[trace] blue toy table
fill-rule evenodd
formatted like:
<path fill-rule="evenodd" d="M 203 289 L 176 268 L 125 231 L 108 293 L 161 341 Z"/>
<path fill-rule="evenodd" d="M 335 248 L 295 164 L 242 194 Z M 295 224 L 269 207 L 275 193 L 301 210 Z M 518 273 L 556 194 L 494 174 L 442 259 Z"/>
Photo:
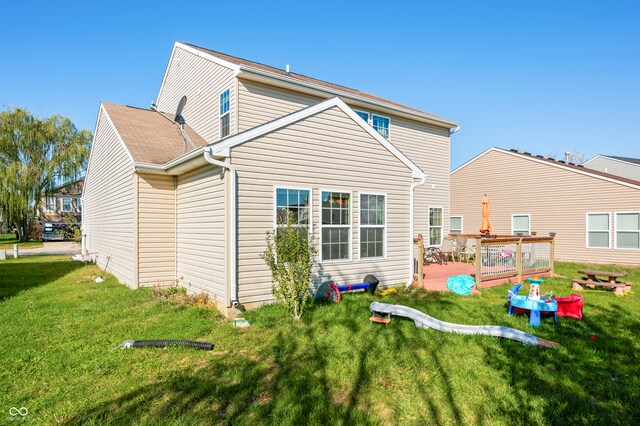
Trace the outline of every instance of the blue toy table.
<path fill-rule="evenodd" d="M 556 316 L 558 305 L 556 301 L 545 302 L 544 300 L 529 300 L 527 296 L 519 296 L 515 295 L 511 297 L 509 309 L 509 315 L 513 315 L 515 312 L 515 308 L 520 308 L 530 310 L 530 325 L 536 327 L 540 325 L 540 311 L 549 312 L 553 312 L 554 321 L 557 322 L 557 316 Z"/>

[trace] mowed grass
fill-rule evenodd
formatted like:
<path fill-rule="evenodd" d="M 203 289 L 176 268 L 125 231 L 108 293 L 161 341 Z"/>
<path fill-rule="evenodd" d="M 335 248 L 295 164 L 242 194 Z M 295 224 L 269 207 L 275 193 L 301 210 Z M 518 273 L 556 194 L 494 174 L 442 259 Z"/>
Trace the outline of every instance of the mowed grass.
<path fill-rule="evenodd" d="M 3 340 L 0 355 L 0 425 L 10 421 L 9 407 L 28 407 L 28 421 L 37 424 L 505 424 L 637 424 L 640 420 L 640 303 L 635 293 L 621 298 L 608 291 L 584 291 L 585 306 L 583 322 L 561 317 L 557 326 L 548 318 L 536 329 L 529 327 L 527 316 L 507 317 L 504 298 L 509 285 L 483 291 L 483 296 L 461 297 L 451 294 L 400 291 L 388 297 L 348 294 L 339 305 L 313 305 L 300 323 L 292 323 L 280 306 L 272 305 L 245 314 L 255 322 L 247 329 L 234 328 L 212 309 L 156 299 L 149 289 L 132 291 L 110 278 L 98 285 L 94 280 L 101 272 L 94 266 L 68 261 L 61 257 L 31 257 L 0 262 L 0 334 Z M 498 338 L 456 335 L 417 329 L 411 321 L 395 318 L 389 326 L 369 325 L 369 303 L 374 300 L 411 306 L 437 318 L 454 323 L 507 325 L 562 344 L 559 350 L 541 349 Z M 211 352 L 182 348 L 113 349 L 126 339 L 192 339 L 212 342 L 215 346 Z M 543 292 L 553 291 L 560 296 L 572 293 L 569 279 L 548 279 L 543 285 Z M 556 272 L 570 277 L 587 265 L 558 264 Z M 606 266 L 631 273 L 628 279 L 640 285 L 639 269 Z"/>
<path fill-rule="evenodd" d="M 30 241 L 20 242 L 15 238 L 15 234 L 11 233 L 5 234 L 0 234 L 0 250 L 12 250 L 14 244 L 18 244 L 20 248 L 38 248 L 43 246 L 42 241 Z"/>

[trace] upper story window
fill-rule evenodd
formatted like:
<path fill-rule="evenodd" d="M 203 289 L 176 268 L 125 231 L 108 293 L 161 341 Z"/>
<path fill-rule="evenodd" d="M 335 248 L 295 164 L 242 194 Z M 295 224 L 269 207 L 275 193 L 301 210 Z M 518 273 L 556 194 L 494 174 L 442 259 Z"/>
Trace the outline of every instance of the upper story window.
<path fill-rule="evenodd" d="M 610 232 L 611 228 L 610 221 L 610 213 L 587 213 L 587 248 L 610 248 Z"/>
<path fill-rule="evenodd" d="M 390 118 L 374 114 L 372 114 L 372 127 L 377 131 L 384 137 L 389 140 L 389 130 Z"/>
<path fill-rule="evenodd" d="M 462 216 L 451 216 L 450 219 L 450 234 L 462 234 L 463 232 L 463 221 Z"/>
<path fill-rule="evenodd" d="M 351 259 L 351 193 L 347 192 L 322 191 L 321 196 L 321 261 L 342 260 L 346 260 Z"/>
<path fill-rule="evenodd" d="M 619 249 L 640 249 L 640 212 L 628 212 L 623 213 L 615 213 L 615 237 L 616 243 L 615 247 Z"/>
<path fill-rule="evenodd" d="M 354 110 L 362 119 L 370 125 L 384 137 L 389 140 L 390 130 L 389 132 L 390 124 L 390 119 L 387 117 L 375 114 L 371 114 L 367 112 L 358 110 Z"/>
<path fill-rule="evenodd" d="M 526 235 L 530 235 L 530 214 L 516 214 L 512 216 L 512 235 L 520 235 L 518 236 Z"/>
<path fill-rule="evenodd" d="M 220 139 L 224 138 L 230 134 L 230 89 L 227 89 L 220 94 L 219 107 L 219 119 Z"/>
<path fill-rule="evenodd" d="M 51 212 L 55 212 L 56 210 L 56 198 L 52 196 L 48 196 L 47 198 L 46 196 L 46 210 Z"/>
<path fill-rule="evenodd" d="M 62 212 L 69 213 L 67 212 L 72 212 L 72 198 L 70 197 L 63 197 L 62 200 Z"/>

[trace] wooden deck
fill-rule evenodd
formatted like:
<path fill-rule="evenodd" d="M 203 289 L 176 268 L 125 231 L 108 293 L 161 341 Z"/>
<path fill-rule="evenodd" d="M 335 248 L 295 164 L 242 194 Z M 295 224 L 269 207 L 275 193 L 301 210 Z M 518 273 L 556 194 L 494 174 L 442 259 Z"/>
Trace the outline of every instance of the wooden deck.
<path fill-rule="evenodd" d="M 446 265 L 442 265 L 435 263 L 429 263 L 424 265 L 424 270 L 425 278 L 422 283 L 422 287 L 429 291 L 447 291 L 446 284 L 449 277 L 457 275 L 469 275 L 475 279 L 476 266 L 471 263 L 456 262 L 456 263 L 449 261 Z M 483 281 L 482 288 L 488 288 L 502 285 L 509 282 L 509 278 L 501 279 L 487 281 Z M 482 289 L 479 291 L 475 287 L 470 294 L 480 294 Z M 511 278 L 511 282 L 515 283 L 516 276 Z M 540 276 L 544 276 L 549 274 L 536 274 Z M 522 280 L 526 279 L 525 275 Z"/>

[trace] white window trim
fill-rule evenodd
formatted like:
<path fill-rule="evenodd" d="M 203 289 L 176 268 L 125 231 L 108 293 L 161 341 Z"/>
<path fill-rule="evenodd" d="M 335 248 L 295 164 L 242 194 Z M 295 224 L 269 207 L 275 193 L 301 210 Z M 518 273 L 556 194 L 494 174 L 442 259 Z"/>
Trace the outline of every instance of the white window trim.
<path fill-rule="evenodd" d="M 613 211 L 614 225 L 614 249 L 619 250 L 640 250 L 640 248 L 622 248 L 618 247 L 617 236 L 618 231 L 617 226 L 618 226 L 617 221 L 617 215 L 620 214 L 640 214 L 640 211 L 615 211 L 614 213 Z M 640 235 L 640 231 L 631 231 L 624 230 L 619 232 L 638 232 Z"/>
<path fill-rule="evenodd" d="M 64 213 L 72 213 L 73 211 L 73 197 L 62 197 L 61 200 L 61 212 Z M 64 200 L 67 199 L 69 200 L 69 205 L 70 209 L 69 210 L 65 210 L 65 204 Z"/>
<path fill-rule="evenodd" d="M 370 124 L 375 131 L 379 133 L 378 130 L 373 127 L 373 119 L 374 115 L 378 117 L 385 118 L 389 121 L 388 137 L 384 139 L 391 141 L 391 118 L 382 114 L 370 113 Z M 382 134 L 380 134 L 383 138 Z"/>
<path fill-rule="evenodd" d="M 277 189 L 298 190 L 304 190 L 309 191 L 310 200 L 309 207 L 309 222 L 308 226 L 309 230 L 309 234 L 313 233 L 312 229 L 313 225 L 313 189 L 308 187 L 301 187 L 294 185 L 278 184 L 273 186 L 273 206 L 272 210 L 273 214 L 273 230 L 276 230 L 278 226 L 277 221 L 276 215 L 277 205 Z"/>
<path fill-rule="evenodd" d="M 218 97 L 218 116 L 219 114 L 218 123 L 218 128 L 219 140 L 232 135 L 231 127 L 231 119 L 230 115 L 232 108 L 231 96 L 232 90 L 231 86 L 219 92 Z M 229 108 L 227 112 L 223 114 L 220 114 L 220 97 L 227 91 L 229 91 Z M 221 122 L 222 118 L 227 115 L 229 115 L 229 135 L 222 137 L 222 127 Z"/>
<path fill-rule="evenodd" d="M 511 235 L 515 235 L 514 223 L 514 219 L 517 215 L 519 217 L 523 216 L 527 216 L 528 218 L 528 224 L 527 235 L 531 235 L 531 215 L 527 213 L 522 213 L 520 214 L 512 214 L 511 217 Z M 518 231 L 521 232 L 523 231 Z"/>
<path fill-rule="evenodd" d="M 54 196 L 46 196 L 45 199 L 45 210 L 49 212 L 55 212 L 57 208 L 57 198 Z M 50 207 L 49 202 L 49 201 L 52 200 L 53 202 L 53 209 L 48 208 Z"/>
<path fill-rule="evenodd" d="M 585 224 L 586 232 L 585 237 L 586 235 L 585 247 L 589 249 L 611 249 L 611 212 L 586 212 L 586 220 Z M 608 215 L 608 231 L 607 229 L 608 235 L 608 247 L 589 247 L 589 216 L 592 215 L 604 215 L 604 214 Z M 593 232 L 604 232 L 604 230 L 590 230 Z"/>
<path fill-rule="evenodd" d="M 449 224 L 450 224 L 449 229 L 449 234 L 455 235 L 456 234 L 452 234 L 451 223 L 451 219 L 454 218 L 460 218 L 460 234 L 464 234 L 464 230 L 463 215 L 450 215 L 450 219 Z"/>
<path fill-rule="evenodd" d="M 387 238 L 388 216 L 388 211 L 387 207 L 388 203 L 388 194 L 383 192 L 361 191 L 358 194 L 358 260 L 387 260 Z M 361 200 L 361 195 L 368 195 L 385 196 L 385 215 L 384 219 L 385 223 L 384 225 L 365 225 L 366 228 L 383 228 L 383 255 L 375 257 L 362 257 L 361 253 L 362 231 L 363 226 L 361 222 L 360 213 L 362 209 Z"/>
<path fill-rule="evenodd" d="M 353 254 L 353 190 L 320 188 L 319 191 L 319 254 L 319 262 L 322 263 L 332 264 L 352 262 Z M 350 198 L 349 215 L 350 221 L 350 225 L 322 225 L 322 192 L 331 192 L 350 193 Z M 324 260 L 322 256 L 322 231 L 324 227 L 337 228 L 349 228 L 349 259 Z"/>
<path fill-rule="evenodd" d="M 427 247 L 441 247 L 444 239 L 444 228 L 445 230 L 444 223 L 444 206 L 438 205 L 427 206 L 427 243 L 428 241 Z M 430 232 L 431 228 L 430 219 L 430 209 L 442 209 L 442 218 L 441 216 L 442 224 L 438 227 L 441 228 L 441 239 L 439 244 L 432 245 L 430 242 Z"/>

